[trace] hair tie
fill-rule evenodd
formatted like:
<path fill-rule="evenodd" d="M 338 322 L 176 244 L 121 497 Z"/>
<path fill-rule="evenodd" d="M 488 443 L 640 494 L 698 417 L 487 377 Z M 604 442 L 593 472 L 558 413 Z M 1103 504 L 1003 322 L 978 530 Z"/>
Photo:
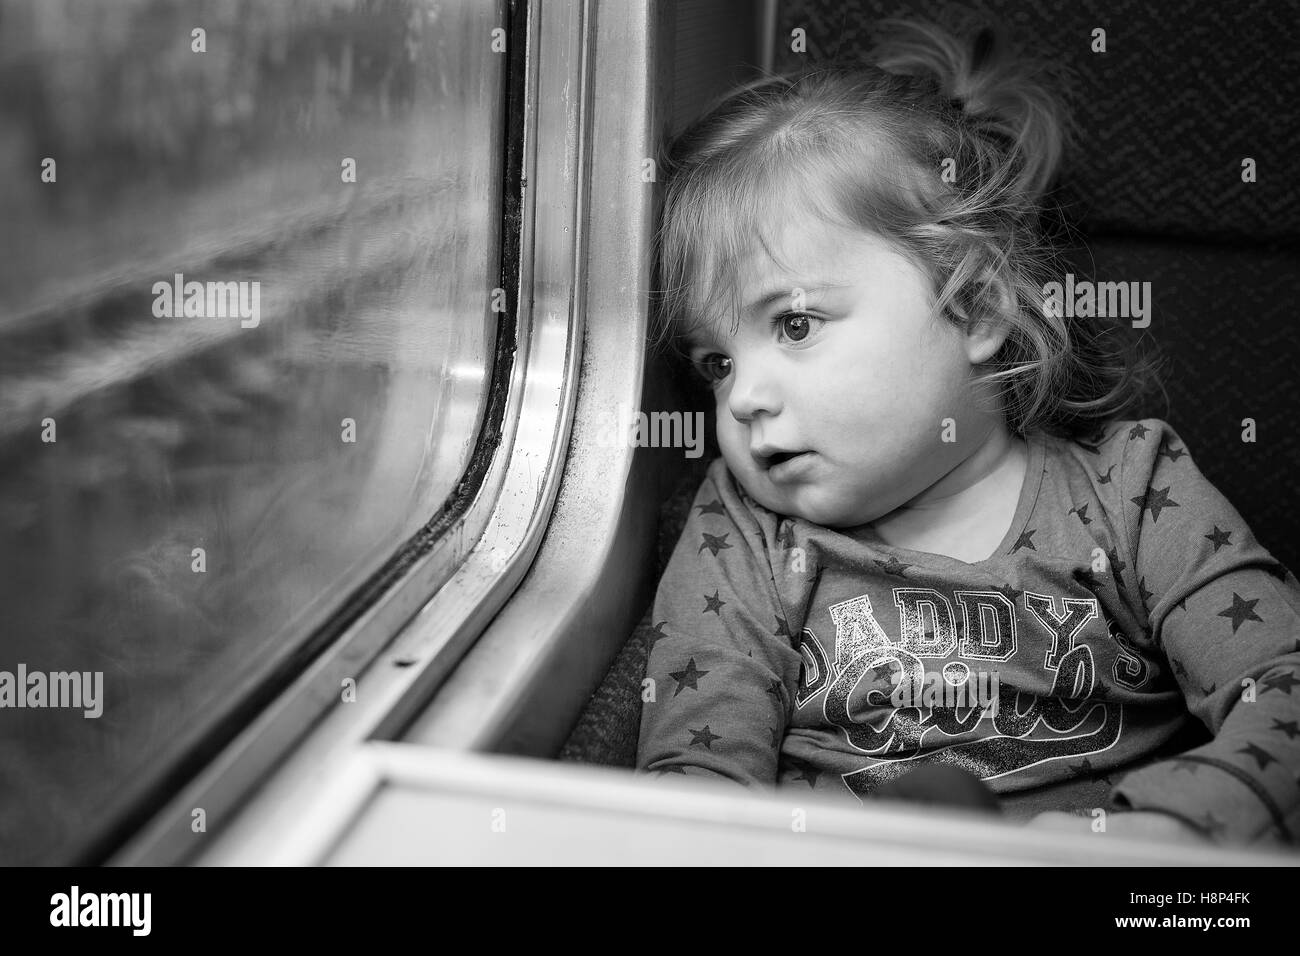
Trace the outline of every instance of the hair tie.
<path fill-rule="evenodd" d="M 977 73 L 982 69 L 992 52 L 995 42 L 995 35 L 989 27 L 985 26 L 979 30 L 975 38 L 971 66 L 971 74 Z"/>

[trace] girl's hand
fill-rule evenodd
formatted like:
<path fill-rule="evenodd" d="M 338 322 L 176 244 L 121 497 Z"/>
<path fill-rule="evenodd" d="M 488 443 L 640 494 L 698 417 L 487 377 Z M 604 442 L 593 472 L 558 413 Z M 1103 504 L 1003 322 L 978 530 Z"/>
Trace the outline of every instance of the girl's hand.
<path fill-rule="evenodd" d="M 1105 835 L 1133 836 L 1138 838 L 1190 843 L 1208 844 L 1212 842 L 1205 834 L 1170 815 L 1156 812 L 1129 811 L 1125 812 L 1107 812 L 1105 819 Z M 1025 825 L 1031 828 L 1066 832 L 1085 833 L 1100 832 L 1093 830 L 1094 817 L 1056 811 L 1051 811 L 1036 815 Z"/>

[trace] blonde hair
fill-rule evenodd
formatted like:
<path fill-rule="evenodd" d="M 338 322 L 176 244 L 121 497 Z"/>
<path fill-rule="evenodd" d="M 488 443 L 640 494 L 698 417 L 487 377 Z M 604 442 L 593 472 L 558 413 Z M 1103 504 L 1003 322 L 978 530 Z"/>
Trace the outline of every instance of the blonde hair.
<path fill-rule="evenodd" d="M 1019 435 L 1038 429 L 1070 437 L 1091 433 L 1136 406 L 1155 379 L 1155 365 L 1142 356 L 1122 325 L 1050 314 L 1042 291 L 1057 261 L 1043 228 L 1043 203 L 1076 134 L 1062 102 L 1044 80 L 1051 68 L 1013 56 L 995 27 L 986 25 L 965 40 L 934 24 L 885 20 L 889 34 L 871 51 L 871 66 L 821 68 L 766 78 L 734 90 L 678 135 L 661 156 L 664 184 L 661 224 L 656 239 L 660 300 L 658 345 L 675 332 L 730 312 L 733 330 L 739 320 L 736 265 L 755 239 L 775 261 L 767 227 L 782 213 L 797 210 L 830 223 L 879 235 L 928 274 L 935 290 L 935 311 L 960 327 L 985 320 L 1007 323 L 1009 333 L 998 353 L 978 370 L 976 383 L 993 383 L 1003 401 L 1008 427 Z"/>

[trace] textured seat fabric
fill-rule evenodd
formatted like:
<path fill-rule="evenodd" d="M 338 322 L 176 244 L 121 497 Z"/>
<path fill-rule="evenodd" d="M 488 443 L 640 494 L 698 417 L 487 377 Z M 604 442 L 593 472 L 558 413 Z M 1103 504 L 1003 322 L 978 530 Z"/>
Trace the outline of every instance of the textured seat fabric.
<path fill-rule="evenodd" d="M 1251 2 L 1221 8 L 1184 3 L 1153 6 L 1132 2 L 1043 7 L 986 1 L 977 8 L 991 11 L 1037 54 L 1063 62 L 1072 75 L 1071 101 L 1081 132 L 1081 150 L 1068 164 L 1060 193 L 1069 221 L 1085 244 L 1063 251 L 1064 266 L 1080 279 L 1151 283 L 1152 315 L 1146 334 L 1166 359 L 1162 378 L 1166 397 L 1140 412 L 1172 423 L 1202 471 L 1236 507 L 1259 540 L 1288 568 L 1300 568 L 1300 522 L 1296 514 L 1300 458 L 1294 364 L 1300 356 L 1293 329 L 1300 286 L 1300 183 L 1290 172 L 1300 77 L 1294 54 L 1300 4 Z M 811 63 L 850 62 L 870 45 L 876 19 L 903 13 L 942 20 L 952 4 L 781 0 L 776 68 L 783 71 Z M 560 758 L 626 766 L 634 764 L 650 618 L 649 609 L 575 727 Z M 1010 815 L 1100 805 L 1111 782 L 1102 778 L 1005 802 Z M 695 466 L 662 509 L 659 572 L 677 539 L 704 466 Z M 1241 158 L 1256 159 L 1258 182 L 1242 183 Z M 807 54 L 790 51 L 791 30 L 806 30 Z M 1092 30 L 1106 29 L 1107 54 L 1091 53 Z M 1255 421 L 1256 442 L 1242 441 L 1244 419 Z"/>

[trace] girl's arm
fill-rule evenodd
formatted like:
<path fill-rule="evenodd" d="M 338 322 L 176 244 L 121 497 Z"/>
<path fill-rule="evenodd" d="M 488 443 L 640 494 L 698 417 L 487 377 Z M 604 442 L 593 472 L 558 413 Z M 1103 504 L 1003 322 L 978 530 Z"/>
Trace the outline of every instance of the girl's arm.
<path fill-rule="evenodd" d="M 1294 841 L 1300 833 L 1300 594 L 1296 579 L 1257 542 L 1235 508 L 1200 474 L 1182 441 L 1166 423 L 1145 419 L 1127 434 L 1121 483 L 1123 516 L 1133 568 L 1130 600 L 1146 609 L 1154 643 L 1167 658 L 1190 711 L 1214 733 L 1214 740 L 1174 759 L 1150 765 L 1126 776 L 1112 791 L 1112 809 L 1159 812 L 1171 815 L 1213 837 L 1245 842 L 1264 840 Z M 1260 453 L 1247 444 L 1245 454 Z"/>
<path fill-rule="evenodd" d="M 780 746 L 799 676 L 800 656 L 784 633 L 785 612 L 778 601 L 760 527 L 718 458 L 697 493 L 687 522 L 660 582 L 654 605 L 655 631 L 642 690 L 643 708 L 637 759 L 637 771 L 722 777 L 750 786 L 775 786 Z"/>

